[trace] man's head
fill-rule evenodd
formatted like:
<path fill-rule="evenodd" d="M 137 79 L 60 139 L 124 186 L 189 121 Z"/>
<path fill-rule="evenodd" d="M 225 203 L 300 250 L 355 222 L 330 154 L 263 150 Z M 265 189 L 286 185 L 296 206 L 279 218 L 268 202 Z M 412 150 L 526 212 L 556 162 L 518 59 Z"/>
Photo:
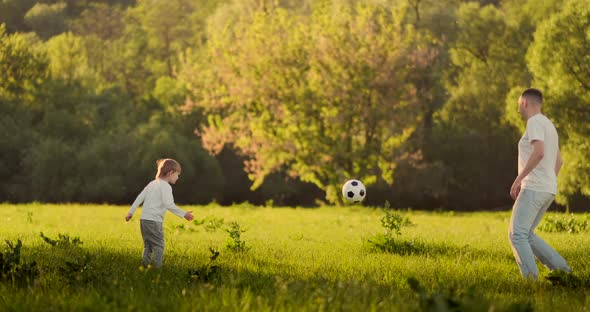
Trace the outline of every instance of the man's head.
<path fill-rule="evenodd" d="M 521 95 L 518 100 L 518 110 L 522 118 L 525 120 L 536 114 L 541 112 L 541 108 L 543 100 L 543 96 L 541 91 L 537 89 L 533 88 L 529 88 L 524 91 Z"/>

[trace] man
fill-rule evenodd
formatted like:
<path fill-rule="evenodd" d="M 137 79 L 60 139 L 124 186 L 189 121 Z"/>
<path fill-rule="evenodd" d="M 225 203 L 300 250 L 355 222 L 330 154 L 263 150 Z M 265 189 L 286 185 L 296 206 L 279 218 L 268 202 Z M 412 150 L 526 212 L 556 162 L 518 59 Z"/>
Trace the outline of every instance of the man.
<path fill-rule="evenodd" d="M 526 129 L 518 144 L 518 174 L 510 190 L 511 197 L 515 199 L 509 229 L 509 238 L 513 252 L 522 275 L 526 278 L 538 280 L 538 271 L 535 260 L 536 256 L 550 271 L 561 270 L 568 273 L 572 271 L 563 257 L 533 232 L 551 204 L 557 192 L 557 175 L 563 163 L 558 146 L 558 135 L 554 125 L 548 118 L 541 113 L 543 97 L 541 91 L 531 88 L 524 91 L 518 100 L 518 109 L 523 119 L 527 122 Z"/>

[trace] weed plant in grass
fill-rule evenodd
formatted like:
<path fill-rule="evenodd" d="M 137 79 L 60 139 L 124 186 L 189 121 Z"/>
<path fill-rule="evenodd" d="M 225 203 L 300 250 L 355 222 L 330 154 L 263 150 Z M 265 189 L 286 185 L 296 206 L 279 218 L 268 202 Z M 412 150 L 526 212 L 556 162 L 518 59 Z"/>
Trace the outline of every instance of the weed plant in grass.
<path fill-rule="evenodd" d="M 225 229 L 234 222 L 247 231 L 240 241 L 247 242 L 248 252 L 234 252 L 225 248 L 229 232 L 204 230 L 204 224 L 187 223 L 170 215 L 164 220 L 166 245 L 164 267 L 160 270 L 140 268 L 142 243 L 138 220 L 123 222 L 127 207 L 102 205 L 16 205 L 2 204 L 0 208 L 0 238 L 14 242 L 21 241 L 20 263 L 35 264 L 39 271 L 32 282 L 19 286 L 4 280 L 0 281 L 0 310 L 17 311 L 75 310 L 100 311 L 381 311 L 435 311 L 443 301 L 446 310 L 470 306 L 485 310 L 506 311 L 590 311 L 588 254 L 590 239 L 586 234 L 561 232 L 539 233 L 566 258 L 579 279 L 553 285 L 548 271 L 540 266 L 542 279 L 535 283 L 521 278 L 508 243 L 507 234 L 510 212 L 478 213 L 447 213 L 403 212 L 413 225 L 402 228 L 399 241 L 421 242 L 418 251 L 400 254 L 374 250 L 367 241 L 384 230 L 381 220 L 386 212 L 381 209 L 354 207 L 324 207 L 317 209 L 302 209 L 255 207 L 249 205 L 189 207 L 198 219 L 223 220 Z M 40 236 L 41 231 L 48 239 L 70 241 L 53 247 Z M 3 243 L 0 253 L 10 252 L 10 248 Z M 219 252 L 212 261 L 212 250 Z M 71 244 L 77 238 L 82 244 Z"/>
<path fill-rule="evenodd" d="M 540 231 L 547 232 L 563 232 L 572 233 L 587 232 L 590 228 L 590 216 L 587 215 L 583 216 L 577 216 L 564 214 L 560 216 L 550 216 L 546 217 L 544 221 L 538 228 Z"/>

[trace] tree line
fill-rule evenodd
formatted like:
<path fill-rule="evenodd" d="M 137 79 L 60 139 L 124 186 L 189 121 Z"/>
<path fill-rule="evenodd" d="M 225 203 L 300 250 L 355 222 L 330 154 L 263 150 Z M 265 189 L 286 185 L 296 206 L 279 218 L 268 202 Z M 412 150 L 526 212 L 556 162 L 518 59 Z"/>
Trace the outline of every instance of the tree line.
<path fill-rule="evenodd" d="M 178 202 L 203 204 L 215 201 L 224 204 L 247 201 L 257 204 L 300 205 L 306 206 L 339 202 L 339 187 L 349 178 L 361 179 L 368 187 L 367 205 L 381 205 L 387 200 L 395 206 L 423 209 L 479 210 L 510 207 L 508 190 L 516 174 L 516 144 L 525 126 L 517 112 L 518 94 L 531 85 L 545 91 L 544 113 L 557 125 L 565 165 L 559 177 L 558 203 L 573 210 L 587 208 L 590 195 L 590 78 L 590 8 L 584 0 L 521 1 L 345 0 L 264 1 L 148 0 L 58 1 L 6 0 L 0 3 L 0 141 L 3 179 L 0 192 L 2 201 L 85 202 L 129 203 L 155 172 L 155 159 L 172 156 L 183 165 L 183 174 L 174 192 Z"/>

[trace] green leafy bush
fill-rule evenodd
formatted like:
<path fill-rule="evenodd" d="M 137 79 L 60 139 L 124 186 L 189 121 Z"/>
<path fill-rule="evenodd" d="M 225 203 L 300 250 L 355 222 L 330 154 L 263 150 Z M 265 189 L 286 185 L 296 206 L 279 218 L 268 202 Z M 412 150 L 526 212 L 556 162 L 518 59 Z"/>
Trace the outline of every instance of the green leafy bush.
<path fill-rule="evenodd" d="M 589 216 L 582 218 L 577 218 L 572 214 L 568 215 L 564 215 L 559 217 L 554 217 L 550 216 L 546 217 L 544 223 L 538 227 L 539 230 L 545 232 L 561 232 L 574 233 L 585 232 L 590 230 L 589 224 L 590 220 Z"/>
<path fill-rule="evenodd" d="M 246 243 L 241 239 L 241 233 L 246 232 L 246 230 L 240 228 L 240 225 L 236 222 L 232 222 L 228 228 L 224 230 L 229 233 L 229 237 L 226 242 L 226 248 L 232 251 L 240 252 L 243 251 L 247 251 L 250 247 L 246 247 Z"/>
<path fill-rule="evenodd" d="M 23 286 L 31 284 L 39 275 L 39 271 L 36 262 L 26 263 L 21 263 L 21 253 L 22 243 L 19 239 L 16 244 L 8 240 L 6 240 L 9 250 L 4 253 L 0 253 L 0 281 L 7 281 L 14 285 Z"/>
<path fill-rule="evenodd" d="M 386 209 L 385 216 L 381 218 L 381 223 L 385 231 L 383 234 L 378 234 L 369 240 L 370 244 L 379 250 L 387 252 L 406 254 L 412 253 L 416 247 L 414 242 L 399 241 L 397 237 L 401 236 L 401 229 L 406 226 L 411 225 L 411 221 L 397 212 Z"/>
<path fill-rule="evenodd" d="M 76 237 L 72 238 L 68 235 L 59 233 L 58 235 L 58 239 L 52 239 L 46 236 L 45 236 L 42 231 L 40 234 L 43 240 L 48 244 L 54 247 L 61 247 L 65 248 L 70 247 L 75 247 L 79 246 L 83 244 L 79 237 Z"/>
<path fill-rule="evenodd" d="M 200 220 L 198 219 L 193 220 L 193 225 L 198 226 L 203 225 L 206 231 L 209 232 L 214 232 L 222 226 L 223 226 L 224 222 L 224 218 L 222 217 L 208 216 Z"/>
<path fill-rule="evenodd" d="M 209 282 L 215 280 L 219 277 L 220 269 L 219 265 L 213 265 L 213 262 L 216 260 L 220 253 L 214 249 L 210 247 L 209 249 L 211 253 L 210 259 L 208 263 L 196 269 L 191 269 L 188 271 L 189 275 L 189 282 L 197 281 L 200 282 Z"/>

